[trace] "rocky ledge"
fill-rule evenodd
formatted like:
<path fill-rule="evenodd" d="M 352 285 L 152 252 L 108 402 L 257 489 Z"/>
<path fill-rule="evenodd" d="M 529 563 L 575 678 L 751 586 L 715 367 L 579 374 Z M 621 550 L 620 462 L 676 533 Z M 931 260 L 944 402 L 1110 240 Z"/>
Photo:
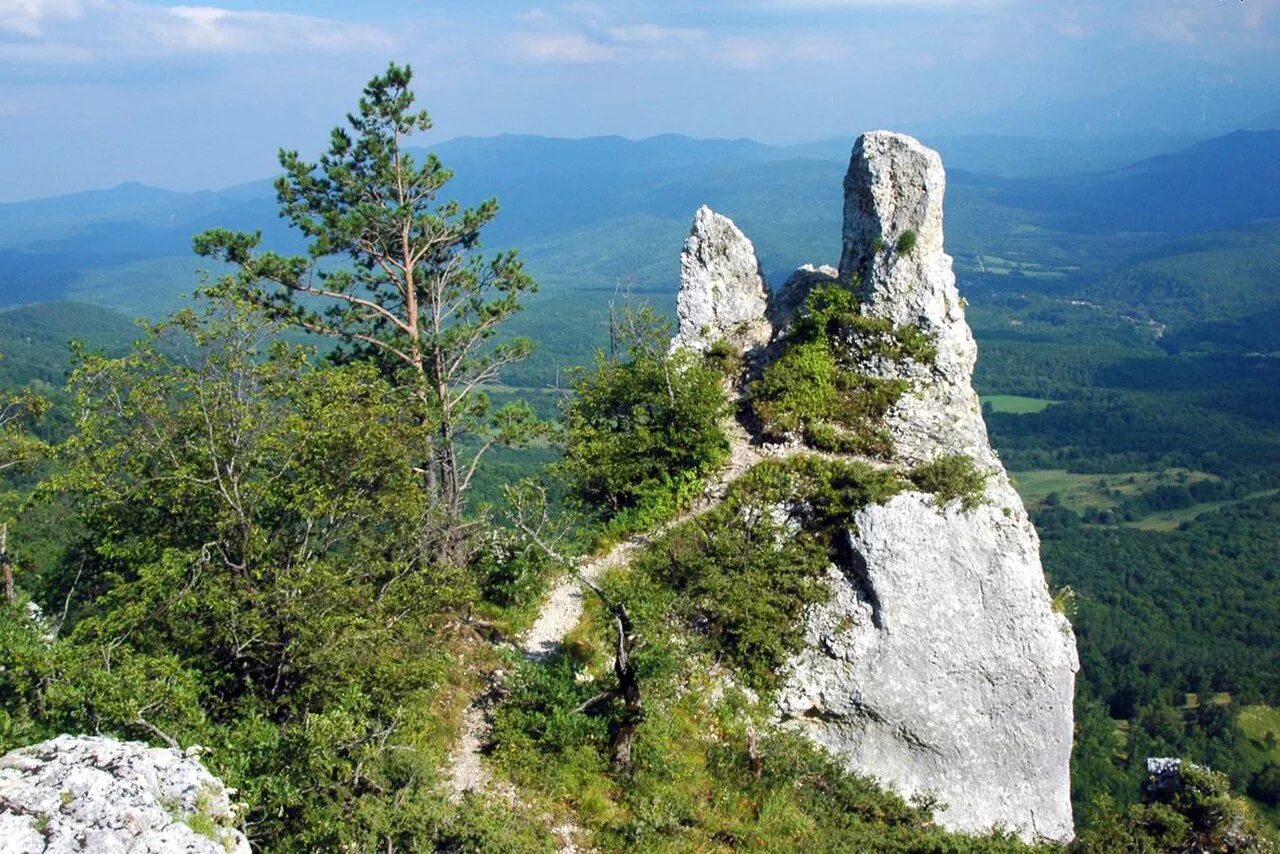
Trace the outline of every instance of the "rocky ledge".
<path fill-rule="evenodd" d="M 4 854 L 59 854 L 75 852 L 150 854 L 185 852 L 192 854 L 249 854 L 250 848 L 245 836 L 233 827 L 235 812 L 230 791 L 191 755 L 134 742 L 121 742 L 107 738 L 64 735 L 36 745 L 12 751 L 0 759 L 0 851 Z"/>

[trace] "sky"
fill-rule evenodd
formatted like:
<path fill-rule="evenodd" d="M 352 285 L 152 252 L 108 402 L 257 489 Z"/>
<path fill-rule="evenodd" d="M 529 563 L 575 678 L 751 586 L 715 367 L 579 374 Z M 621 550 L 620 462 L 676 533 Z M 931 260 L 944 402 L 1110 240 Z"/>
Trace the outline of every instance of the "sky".
<path fill-rule="evenodd" d="M 357 98 L 362 84 L 393 60 L 412 64 L 419 99 L 435 120 L 432 140 L 513 132 L 576 137 L 614 133 L 635 138 L 668 132 L 789 143 L 1013 108 L 1032 108 L 1123 90 L 1200 81 L 1275 90 L 1279 109 L 1280 0 L 744 0 L 652 0 L 648 2 L 449 2 L 225 0 L 218 5 L 173 4 L 140 0 L 0 0 L 0 201 L 32 198 L 132 181 L 177 189 L 218 188 L 271 175 L 281 146 L 314 155 Z"/>

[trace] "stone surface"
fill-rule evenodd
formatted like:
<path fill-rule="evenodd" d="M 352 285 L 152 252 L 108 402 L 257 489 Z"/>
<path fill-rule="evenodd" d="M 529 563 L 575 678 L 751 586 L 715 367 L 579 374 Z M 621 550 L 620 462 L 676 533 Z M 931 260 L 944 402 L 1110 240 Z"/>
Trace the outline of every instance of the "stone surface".
<path fill-rule="evenodd" d="M 1180 758 L 1160 757 L 1148 757 L 1146 761 L 1147 778 L 1144 782 L 1143 789 L 1144 795 L 1150 798 L 1157 798 L 1170 795 L 1178 790 L 1182 784 L 1182 762 Z"/>
<path fill-rule="evenodd" d="M 764 346 L 770 339 L 772 330 L 766 316 L 768 289 L 752 244 L 730 219 L 703 206 L 696 212 L 690 234 L 685 242 L 681 258 L 681 282 L 677 302 L 679 329 L 672 346 L 704 352 L 720 340 L 726 340 L 743 352 Z"/>
<path fill-rule="evenodd" d="M 1074 645 L 1069 625 L 1049 607 L 1035 540 L 990 503 L 966 513 L 956 503 L 941 512 L 928 496 L 903 492 L 884 505 L 865 508 L 850 521 L 848 563 L 830 572 L 831 599 L 809 615 L 805 649 L 794 661 L 779 703 L 780 713 L 859 772 L 873 776 L 906 795 L 932 795 L 947 806 L 936 817 L 947 828 L 973 832 L 1004 825 L 1026 838 L 1068 839 L 1072 834 L 1068 766 L 1071 749 Z"/>
<path fill-rule="evenodd" d="M 1002 470 L 988 442 L 978 397 L 970 382 L 978 352 L 956 287 L 951 258 L 944 252 L 942 210 L 946 178 L 939 155 L 908 136 L 878 130 L 861 136 L 855 145 L 846 179 L 841 278 L 856 280 L 864 312 L 889 319 L 897 326 L 916 324 L 934 339 L 938 353 L 934 365 L 870 365 L 870 372 L 912 378 L 916 393 L 904 396 L 888 421 L 900 457 L 910 461 L 929 460 L 940 453 L 966 453 L 990 471 Z M 907 232 L 916 234 L 914 249 L 900 253 L 898 243 Z"/>
<path fill-rule="evenodd" d="M 913 387 L 887 416 L 899 463 L 905 466 L 953 454 L 967 454 L 988 477 L 984 504 L 973 510 L 938 506 L 932 497 L 904 492 L 883 506 L 864 508 L 849 523 L 846 560 L 829 575 L 831 599 L 808 616 L 806 649 L 792 661 L 779 700 L 780 716 L 844 759 L 851 769 L 873 776 L 907 795 L 931 795 L 946 805 L 935 814 L 943 826 L 979 832 L 1001 825 L 1024 837 L 1066 840 L 1072 836 L 1069 777 L 1076 650 L 1069 622 L 1053 609 L 1040 563 L 1038 537 L 987 436 L 972 378 L 977 351 L 943 246 L 942 216 L 945 176 L 939 156 L 910 137 L 877 130 L 857 140 L 845 184 L 844 244 L 838 276 L 855 283 L 865 313 L 886 318 L 898 326 L 915 324 L 932 337 L 939 351 L 933 364 L 896 363 L 874 357 L 857 368 L 872 375 L 909 378 Z M 808 271 L 787 301 L 795 305 L 818 271 Z M 914 233 L 914 247 L 899 243 L 905 233 Z"/>
<path fill-rule="evenodd" d="M 178 751 L 100 737 L 62 736 L 33 746 L 12 751 L 0 759 L 0 854 L 35 854 L 59 852 L 87 852 L 145 854 L 184 852 L 203 854 L 250 854 L 247 839 L 232 826 L 235 816 L 230 791 L 193 757 Z"/>

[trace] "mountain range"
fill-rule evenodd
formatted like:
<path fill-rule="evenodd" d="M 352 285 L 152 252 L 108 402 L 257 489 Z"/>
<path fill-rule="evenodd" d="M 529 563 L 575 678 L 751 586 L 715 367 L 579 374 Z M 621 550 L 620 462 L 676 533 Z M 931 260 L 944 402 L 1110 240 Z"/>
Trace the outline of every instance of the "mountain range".
<path fill-rule="evenodd" d="M 433 150 L 457 175 L 444 192 L 469 204 L 496 195 L 502 211 L 485 233 L 486 248 L 518 247 L 543 288 L 517 326 L 544 341 L 543 367 L 581 363 L 596 343 L 607 300 L 621 286 L 666 306 L 673 297 L 678 274 L 674 250 L 684 239 L 692 212 L 703 203 L 733 218 L 754 241 L 768 278 L 775 286 L 802 262 L 829 262 L 839 255 L 839 188 L 851 139 L 778 147 L 745 140 L 700 140 L 670 134 L 637 141 L 614 137 L 567 139 L 508 135 L 450 140 Z M 1269 189 L 1280 184 L 1280 130 L 1240 130 L 1166 151 L 1167 138 L 1148 138 L 1153 154 L 1119 166 L 1114 160 L 1137 149 L 1113 145 L 1108 169 L 1070 174 L 1073 164 L 1107 161 L 1105 141 L 1073 142 L 998 136 L 939 138 L 950 175 L 947 206 L 949 244 L 963 287 L 1076 288 L 1106 298 L 1109 288 L 1131 303 L 1163 290 L 1218 289 L 1161 268 L 1161 259 L 1193 251 L 1253 255 L 1232 291 L 1258 297 L 1260 310 L 1272 309 L 1275 234 L 1280 197 Z M 0 308 L 72 299 L 133 316 L 162 317 L 198 286 L 203 262 L 190 252 L 191 235 L 212 226 L 264 231 L 264 245 L 287 253 L 302 250 L 303 242 L 278 218 L 271 181 L 264 180 L 216 191 L 176 192 L 136 184 L 0 206 Z M 1187 310 L 1185 299 L 1158 321 L 1178 320 Z M 999 175 L 986 170 L 999 162 L 1020 164 Z"/>

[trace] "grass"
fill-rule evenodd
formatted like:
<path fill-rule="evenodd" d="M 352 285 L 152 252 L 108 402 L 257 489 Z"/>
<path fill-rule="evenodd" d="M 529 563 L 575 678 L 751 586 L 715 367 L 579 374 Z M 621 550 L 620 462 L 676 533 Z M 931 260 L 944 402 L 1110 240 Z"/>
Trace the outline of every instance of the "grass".
<path fill-rule="evenodd" d="M 1106 476 L 1095 474 L 1083 474 L 1068 472 L 1063 468 L 1015 472 L 1013 476 L 1016 489 L 1028 505 L 1038 505 L 1050 494 L 1057 493 L 1062 505 L 1078 512 L 1090 507 L 1107 508 L 1117 506 L 1115 501 L 1099 493 L 1099 484 Z M 1126 477 L 1122 475 L 1110 478 Z"/>
<path fill-rule="evenodd" d="M 1113 726 L 1112 737 L 1113 750 L 1112 755 L 1113 761 L 1121 765 L 1127 764 L 1129 760 L 1131 731 L 1131 722 L 1126 719 L 1112 719 Z"/>
<path fill-rule="evenodd" d="M 1041 412 L 1050 406 L 1061 401 L 1013 395 L 991 395 L 981 397 L 981 403 L 990 404 L 994 412 L 1012 414 L 1032 414 Z"/>
<path fill-rule="evenodd" d="M 1185 698 L 1184 709 L 1189 711 L 1198 708 L 1202 702 L 1207 702 L 1212 705 L 1223 706 L 1229 706 L 1232 701 L 1232 695 L 1227 692 L 1220 692 L 1211 695 L 1206 699 L 1199 694 L 1195 693 L 1186 693 Z"/>
<path fill-rule="evenodd" d="M 1245 501 L 1277 494 L 1280 490 L 1273 489 L 1250 494 L 1240 499 L 1214 502 L 1204 502 L 1176 510 L 1156 513 L 1133 522 L 1125 523 L 1129 527 L 1144 531 L 1167 532 L 1177 530 L 1180 525 L 1207 513 Z"/>
<path fill-rule="evenodd" d="M 1269 763 L 1280 764 L 1280 708 L 1259 704 L 1241 707 L 1236 717 L 1236 726 L 1246 738 L 1240 750 L 1254 768 L 1260 768 Z M 1280 828 L 1280 807 L 1271 806 L 1251 798 L 1250 802 L 1258 813 L 1274 825 Z"/>
<path fill-rule="evenodd" d="M 1050 494 L 1057 493 L 1060 505 L 1080 513 L 1088 508 L 1109 509 L 1118 506 L 1117 500 L 1102 491 L 1109 490 L 1128 496 L 1146 492 L 1159 485 L 1173 483 L 1187 483 L 1215 479 L 1214 475 L 1189 469 L 1173 468 L 1158 472 L 1128 472 L 1111 474 L 1081 473 L 1070 472 L 1064 469 L 1042 469 L 1013 472 L 1015 487 L 1029 508 L 1041 504 Z M 1177 513 L 1192 511 L 1190 518 L 1222 504 L 1216 502 L 1185 509 Z M 1172 514 L 1161 513 L 1131 524 L 1139 528 L 1149 520 Z M 1148 528 L 1148 530 L 1173 530 L 1177 524 L 1162 528 Z"/>
<path fill-rule="evenodd" d="M 1265 753 L 1266 759 L 1280 763 L 1280 708 L 1260 704 L 1241 707 L 1236 724 L 1257 750 Z"/>
<path fill-rule="evenodd" d="M 1018 272 L 1030 278 L 1055 279 L 1064 277 L 1079 270 L 1079 266 L 1069 265 L 1054 265 L 1028 261 L 1019 261 L 995 255 L 982 254 L 979 259 L 974 257 L 973 268 L 988 275 L 1005 276 Z M 961 259 L 968 267 L 967 257 L 962 255 Z"/>

